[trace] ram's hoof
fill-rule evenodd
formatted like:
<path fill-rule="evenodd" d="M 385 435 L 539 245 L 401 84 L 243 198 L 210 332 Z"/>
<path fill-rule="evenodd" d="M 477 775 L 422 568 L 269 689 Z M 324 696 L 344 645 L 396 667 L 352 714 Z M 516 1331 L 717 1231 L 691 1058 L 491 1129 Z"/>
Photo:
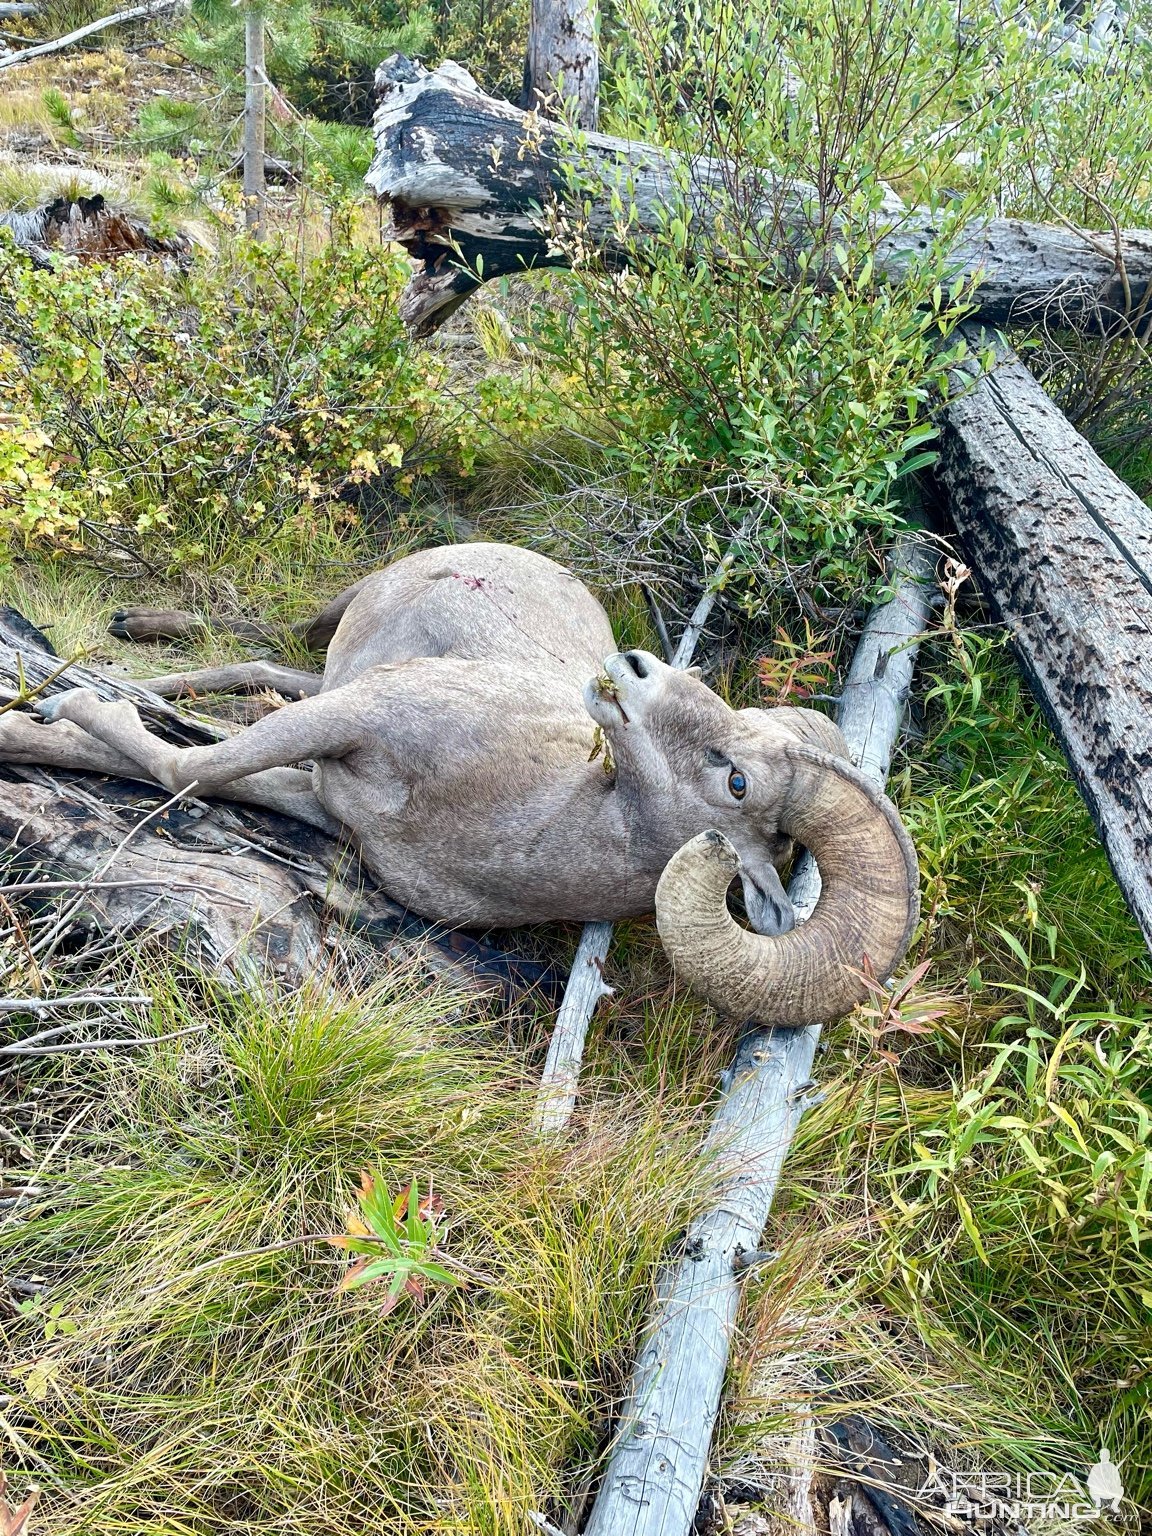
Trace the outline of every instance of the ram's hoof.
<path fill-rule="evenodd" d="M 74 706 L 82 699 L 94 699 L 98 697 L 89 689 L 73 689 L 47 697 L 40 697 L 33 700 L 32 706 L 36 714 L 45 721 L 51 723 L 63 719 L 71 718 Z"/>
<path fill-rule="evenodd" d="M 108 632 L 115 638 L 141 643 L 179 640 L 202 635 L 208 626 L 204 620 L 194 614 L 179 610 L 158 610 L 141 606 L 116 611 L 112 616 Z"/>

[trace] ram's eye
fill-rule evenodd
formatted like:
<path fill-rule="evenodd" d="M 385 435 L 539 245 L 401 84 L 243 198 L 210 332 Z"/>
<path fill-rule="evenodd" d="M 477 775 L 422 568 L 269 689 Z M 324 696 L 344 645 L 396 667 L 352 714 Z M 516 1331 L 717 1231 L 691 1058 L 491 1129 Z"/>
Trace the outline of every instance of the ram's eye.
<path fill-rule="evenodd" d="M 727 783 L 729 791 L 735 799 L 740 800 L 744 798 L 747 788 L 747 781 L 745 776 L 734 768 L 729 774 Z"/>

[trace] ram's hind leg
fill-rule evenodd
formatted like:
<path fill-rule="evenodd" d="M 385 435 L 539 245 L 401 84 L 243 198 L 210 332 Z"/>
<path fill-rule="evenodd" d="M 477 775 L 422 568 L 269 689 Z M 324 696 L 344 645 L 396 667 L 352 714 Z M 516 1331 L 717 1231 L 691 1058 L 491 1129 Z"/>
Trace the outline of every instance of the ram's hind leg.
<path fill-rule="evenodd" d="M 114 637 L 139 643 L 199 640 L 214 631 L 229 634 L 261 644 L 269 643 L 270 632 L 262 625 L 242 620 L 235 621 L 210 619 L 183 610 L 130 607 L 114 612 L 107 631 Z"/>
<path fill-rule="evenodd" d="M 274 643 L 273 630 L 261 624 L 243 620 L 208 619 L 184 610 L 132 607 L 122 609 L 113 614 L 108 630 L 114 637 L 139 642 L 168 642 L 187 639 L 199 639 L 213 631 L 226 633 L 261 644 Z M 321 651 L 326 648 L 347 608 L 369 577 L 364 577 L 333 599 L 315 616 L 293 626 L 293 633 L 308 649 Z"/>
<path fill-rule="evenodd" d="M 175 698 L 213 693 L 236 692 L 257 692 L 269 689 L 293 699 L 313 696 L 320 691 L 323 679 L 320 674 L 311 673 L 264 661 L 253 661 L 139 680 L 140 685 L 164 698 Z"/>
<path fill-rule="evenodd" d="M 211 796 L 240 778 L 317 757 L 342 757 L 359 743 L 365 733 L 353 703 L 343 689 L 287 705 L 232 736 L 212 745 L 178 748 L 147 732 L 134 705 L 124 701 L 105 701 L 88 689 L 78 689 L 38 702 L 37 711 L 51 721 L 68 720 L 138 763 L 148 776 L 175 792 L 196 787 L 199 793 Z"/>
<path fill-rule="evenodd" d="M 25 712 L 9 711 L 0 716 L 0 762 L 22 763 L 152 782 L 155 776 L 145 770 L 137 760 L 81 728 L 71 720 L 61 718 L 53 723 L 42 722 Z M 288 767 L 277 767 L 236 779 L 214 791 L 218 797 L 279 812 L 336 836 L 341 829 L 340 823 L 327 812 L 316 797 L 310 772 Z"/>

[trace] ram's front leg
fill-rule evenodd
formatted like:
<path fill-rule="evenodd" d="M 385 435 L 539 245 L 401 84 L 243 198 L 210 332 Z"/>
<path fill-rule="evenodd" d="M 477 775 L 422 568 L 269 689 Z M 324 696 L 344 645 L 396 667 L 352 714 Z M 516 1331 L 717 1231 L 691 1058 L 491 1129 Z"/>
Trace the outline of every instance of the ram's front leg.
<path fill-rule="evenodd" d="M 364 733 L 358 713 L 344 688 L 286 706 L 233 736 L 213 745 L 183 748 L 172 746 L 147 731 L 134 705 L 125 701 L 105 701 L 90 690 L 78 689 L 37 702 L 36 709 L 48 721 L 67 720 L 134 761 L 151 778 L 175 793 L 196 787 L 198 793 L 211 795 L 244 776 L 318 757 L 341 757 L 357 745 Z"/>

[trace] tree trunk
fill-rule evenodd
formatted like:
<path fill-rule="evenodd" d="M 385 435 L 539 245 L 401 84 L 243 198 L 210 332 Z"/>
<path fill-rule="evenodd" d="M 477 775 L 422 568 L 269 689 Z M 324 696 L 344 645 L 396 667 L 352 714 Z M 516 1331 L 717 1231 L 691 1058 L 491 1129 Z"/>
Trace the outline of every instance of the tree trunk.
<path fill-rule="evenodd" d="M 243 152 L 243 191 L 246 227 L 254 234 L 259 234 L 262 228 L 266 187 L 265 182 L 265 107 L 266 85 L 265 62 L 265 24 L 263 10 L 251 4 L 245 13 L 245 98 Z"/>
<path fill-rule="evenodd" d="M 568 265 L 566 254 L 550 241 L 551 205 L 569 195 L 563 159 L 573 153 L 581 165 L 581 198 L 587 209 L 580 239 L 609 264 L 628 264 L 674 206 L 683 205 L 699 257 L 722 262 L 724 228 L 762 225 L 767 278 L 773 262 L 786 274 L 802 251 L 831 251 L 839 231 L 834 213 L 821 209 L 816 188 L 763 171 L 739 173 L 723 161 L 699 156 L 686 163 L 662 149 L 591 132 L 577 152 L 566 130 L 481 93 L 468 73 L 449 60 L 432 73 L 396 54 L 377 70 L 376 152 L 366 183 L 391 205 L 393 237 L 424 265 L 402 300 L 402 315 L 418 334 L 428 334 L 485 280 L 535 267 Z M 1148 301 L 1152 286 L 1152 230 L 1104 234 L 1003 218 L 967 226 L 952 242 L 953 273 L 976 281 L 975 315 L 992 325 L 1035 320 L 1094 331 L 1149 330 Z M 877 219 L 876 273 L 884 280 L 898 282 L 939 236 L 937 220 L 926 210 L 905 210 L 895 199 L 886 201 Z M 620 201 L 632 212 L 622 239 Z"/>
<path fill-rule="evenodd" d="M 523 107 L 551 118 L 562 118 L 582 130 L 595 130 L 598 124 L 599 72 L 596 0 L 532 0 L 529 39 L 525 65 Z"/>
<path fill-rule="evenodd" d="M 1152 949 L 1152 511 L 1103 463 L 1017 358 L 1001 345 L 999 366 L 962 392 L 941 412 L 941 480 L 948 493 L 955 527 L 997 613 L 1008 627 L 1017 658 L 1063 749 L 1122 890 L 1147 942 Z M 971 327 L 973 345 L 987 345 L 990 339 Z"/>

